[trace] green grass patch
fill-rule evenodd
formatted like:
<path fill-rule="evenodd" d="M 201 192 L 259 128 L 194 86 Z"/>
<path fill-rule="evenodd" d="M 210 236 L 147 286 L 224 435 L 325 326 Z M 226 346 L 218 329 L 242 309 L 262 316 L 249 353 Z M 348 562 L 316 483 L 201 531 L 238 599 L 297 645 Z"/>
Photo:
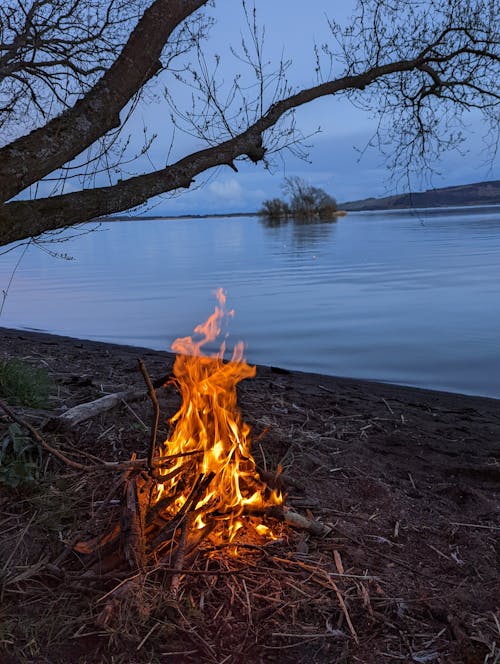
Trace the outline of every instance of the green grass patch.
<path fill-rule="evenodd" d="M 0 361 L 0 395 L 15 405 L 20 405 L 35 408 L 44 408 L 48 407 L 49 397 L 53 387 L 53 384 L 48 373 L 45 369 L 34 367 L 24 362 L 14 359 L 9 360 Z"/>
<path fill-rule="evenodd" d="M 4 484 L 13 488 L 25 485 L 33 485 L 39 476 L 40 451 L 37 445 L 24 433 L 18 424 L 14 423 L 9 426 L 6 434 L 0 441 L 0 485 Z"/>

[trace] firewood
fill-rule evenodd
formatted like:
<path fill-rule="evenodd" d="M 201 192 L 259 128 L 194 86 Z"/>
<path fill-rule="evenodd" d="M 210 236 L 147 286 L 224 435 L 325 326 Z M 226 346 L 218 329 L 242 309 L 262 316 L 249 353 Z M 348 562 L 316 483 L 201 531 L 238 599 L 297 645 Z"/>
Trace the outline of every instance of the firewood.
<path fill-rule="evenodd" d="M 257 471 L 261 479 L 266 482 L 270 486 L 282 490 L 292 487 L 301 493 L 305 493 L 305 485 L 301 481 L 282 473 L 274 473 L 266 470 L 258 465 Z"/>
<path fill-rule="evenodd" d="M 146 564 L 145 523 L 145 516 L 150 497 L 150 493 L 148 485 L 150 481 L 148 478 L 145 479 L 139 475 L 134 475 L 127 482 L 125 492 L 125 504 L 120 521 L 120 525 L 124 555 L 132 569 L 143 569 Z"/>
<path fill-rule="evenodd" d="M 156 447 L 156 443 L 160 414 L 160 409 L 155 389 L 147 371 L 146 367 L 142 359 L 139 359 L 139 367 L 147 387 L 148 394 L 153 406 L 153 423 L 151 429 L 150 444 L 148 454 L 148 466 L 151 470 L 153 467 L 153 458 L 155 457 Z"/>
<path fill-rule="evenodd" d="M 113 543 L 117 540 L 120 533 L 120 527 L 116 523 L 112 530 L 104 535 L 100 535 L 88 540 L 82 540 L 75 543 L 72 548 L 75 552 L 89 555 L 96 552 L 109 543 Z"/>
<path fill-rule="evenodd" d="M 284 522 L 295 528 L 306 531 L 316 536 L 325 536 L 331 532 L 331 528 L 325 524 L 308 518 L 282 505 L 274 505 L 262 509 L 260 508 L 255 509 L 249 508 L 245 509 L 245 514 L 257 516 L 268 516 Z"/>
<path fill-rule="evenodd" d="M 170 539 L 187 515 L 193 511 L 203 493 L 208 487 L 214 476 L 213 473 L 199 475 L 192 488 L 184 504 L 178 512 L 160 531 L 154 539 L 152 543 L 152 550 L 158 550 L 166 542 Z"/>
<path fill-rule="evenodd" d="M 186 542 L 192 527 L 194 519 L 192 515 L 188 515 L 184 520 L 181 526 L 181 532 L 173 560 L 173 567 L 180 570 L 183 566 L 185 549 L 186 547 Z M 175 598 L 177 595 L 180 587 L 181 577 L 181 573 L 174 573 L 170 580 L 170 589 Z"/>

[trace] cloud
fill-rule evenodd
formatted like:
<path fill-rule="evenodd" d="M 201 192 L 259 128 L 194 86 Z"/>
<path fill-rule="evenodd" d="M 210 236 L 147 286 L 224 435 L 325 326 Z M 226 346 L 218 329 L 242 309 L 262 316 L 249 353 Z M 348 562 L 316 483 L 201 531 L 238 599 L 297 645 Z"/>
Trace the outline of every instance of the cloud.
<path fill-rule="evenodd" d="M 227 179 L 213 182 L 208 186 L 208 189 L 214 196 L 227 202 L 237 202 L 243 200 L 243 189 L 239 181 L 234 178 Z"/>

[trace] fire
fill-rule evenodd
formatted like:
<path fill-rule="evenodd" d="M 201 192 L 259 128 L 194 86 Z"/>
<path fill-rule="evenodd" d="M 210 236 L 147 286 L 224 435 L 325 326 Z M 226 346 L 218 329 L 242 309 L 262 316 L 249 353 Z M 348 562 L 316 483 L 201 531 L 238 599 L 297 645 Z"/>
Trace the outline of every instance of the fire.
<path fill-rule="evenodd" d="M 159 469 L 156 501 L 165 501 L 164 516 L 174 516 L 185 508 L 192 520 L 194 529 L 209 531 L 213 541 L 232 541 L 244 522 L 251 523 L 258 536 L 268 538 L 273 537 L 271 530 L 259 520 L 245 518 L 245 514 L 263 511 L 268 507 L 282 504 L 281 494 L 268 488 L 259 476 L 250 449 L 250 428 L 242 419 L 237 403 L 236 386 L 241 380 L 255 376 L 256 369 L 245 362 L 243 355 L 243 343 L 239 342 L 235 347 L 230 361 L 224 362 L 226 345 L 223 340 L 217 353 L 209 354 L 203 352 L 203 346 L 220 338 L 223 320 L 235 312 L 225 310 L 226 296 L 221 288 L 216 293 L 218 304 L 206 322 L 197 326 L 194 331 L 200 340 L 195 340 L 190 336 L 176 339 L 171 347 L 177 354 L 174 366 L 174 378 L 182 397 L 182 404 L 170 421 L 173 431 L 161 447 L 159 456 L 168 457 L 180 455 Z"/>

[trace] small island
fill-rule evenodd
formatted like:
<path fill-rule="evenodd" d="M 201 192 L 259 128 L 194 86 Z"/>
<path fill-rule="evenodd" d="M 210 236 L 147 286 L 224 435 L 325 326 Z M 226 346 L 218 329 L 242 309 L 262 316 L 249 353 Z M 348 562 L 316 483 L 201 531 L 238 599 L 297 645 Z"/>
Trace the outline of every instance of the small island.
<path fill-rule="evenodd" d="M 295 176 L 286 178 L 282 188 L 288 200 L 275 198 L 264 201 L 258 214 L 269 220 L 277 220 L 293 218 L 301 220 L 319 219 L 324 220 L 333 220 L 340 216 L 345 216 L 347 212 L 338 209 L 336 200 L 322 189 L 311 185 L 299 177 Z"/>

